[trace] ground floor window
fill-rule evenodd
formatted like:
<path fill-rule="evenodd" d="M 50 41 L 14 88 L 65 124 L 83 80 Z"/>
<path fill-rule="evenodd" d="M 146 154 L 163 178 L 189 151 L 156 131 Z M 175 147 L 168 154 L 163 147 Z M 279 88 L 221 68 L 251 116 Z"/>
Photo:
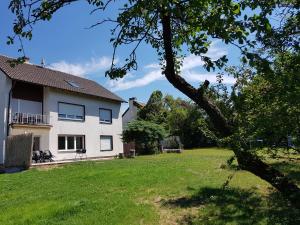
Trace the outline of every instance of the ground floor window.
<path fill-rule="evenodd" d="M 108 135 L 101 135 L 100 138 L 100 151 L 112 151 L 113 149 L 113 137 Z"/>
<path fill-rule="evenodd" d="M 83 149 L 85 148 L 85 136 L 81 135 L 59 135 L 58 138 L 58 150 L 63 151 L 69 150 L 70 151 L 74 150 Z"/>

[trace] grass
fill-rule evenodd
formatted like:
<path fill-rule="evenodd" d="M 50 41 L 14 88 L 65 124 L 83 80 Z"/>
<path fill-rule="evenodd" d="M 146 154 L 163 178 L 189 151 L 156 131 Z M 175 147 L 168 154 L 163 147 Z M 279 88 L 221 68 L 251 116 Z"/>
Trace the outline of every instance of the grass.
<path fill-rule="evenodd" d="M 244 171 L 236 171 L 221 168 L 232 153 L 226 150 L 212 149 L 201 149 L 199 150 L 186 151 L 182 154 L 165 154 L 153 156 L 142 156 L 135 159 L 128 159 L 93 162 L 83 162 L 56 168 L 40 169 L 33 169 L 19 173 L 0 175 L 0 224 L 6 225 L 19 224 L 25 225 L 42 224 L 69 224 L 116 224 L 120 225 L 151 224 L 272 224 L 300 224 L 299 212 L 291 208 L 287 202 L 265 182 L 251 174 Z M 283 163 L 275 165 L 285 172 L 292 171 L 291 177 L 299 181 L 300 165 Z M 227 178 L 234 174 L 227 188 L 221 188 Z"/>

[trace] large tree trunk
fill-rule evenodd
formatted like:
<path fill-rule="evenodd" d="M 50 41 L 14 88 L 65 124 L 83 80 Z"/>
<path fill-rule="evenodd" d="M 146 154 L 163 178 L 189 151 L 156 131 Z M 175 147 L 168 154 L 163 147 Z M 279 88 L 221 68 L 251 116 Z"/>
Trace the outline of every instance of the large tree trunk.
<path fill-rule="evenodd" d="M 198 89 L 195 88 L 179 75 L 175 71 L 175 67 L 174 54 L 172 44 L 172 34 L 170 17 L 166 14 L 162 13 L 161 17 L 162 23 L 164 47 L 165 53 L 166 67 L 164 72 L 167 79 L 172 85 L 191 99 L 208 114 L 214 126 L 224 138 L 233 134 L 233 129 L 218 107 L 209 99 L 205 96 L 203 90 L 204 86 Z M 248 151 L 234 150 L 238 163 L 241 168 L 254 174 L 269 183 L 285 196 L 295 207 L 300 208 L 300 189 L 284 175 Z"/>

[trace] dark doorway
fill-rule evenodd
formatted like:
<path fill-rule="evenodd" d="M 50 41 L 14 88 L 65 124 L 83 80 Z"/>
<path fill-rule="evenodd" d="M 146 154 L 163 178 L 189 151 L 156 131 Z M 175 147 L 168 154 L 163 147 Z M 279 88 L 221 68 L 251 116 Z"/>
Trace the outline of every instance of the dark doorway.
<path fill-rule="evenodd" d="M 33 151 L 39 151 L 40 149 L 40 137 L 38 136 L 34 136 L 33 141 Z"/>

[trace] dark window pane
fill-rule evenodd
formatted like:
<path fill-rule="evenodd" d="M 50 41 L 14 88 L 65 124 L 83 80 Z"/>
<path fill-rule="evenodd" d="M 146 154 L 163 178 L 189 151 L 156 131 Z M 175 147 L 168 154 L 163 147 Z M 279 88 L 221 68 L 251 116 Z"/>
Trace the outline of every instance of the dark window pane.
<path fill-rule="evenodd" d="M 105 109 L 100 109 L 100 122 L 111 123 L 112 121 L 111 114 L 111 110 Z"/>
<path fill-rule="evenodd" d="M 76 137 L 76 149 L 83 149 L 83 137 L 82 136 L 78 137 L 80 136 Z"/>
<path fill-rule="evenodd" d="M 63 150 L 66 149 L 65 144 L 65 137 L 63 136 L 59 136 L 58 139 L 58 148 L 59 150 Z"/>
<path fill-rule="evenodd" d="M 40 149 L 40 137 L 34 137 L 33 144 L 33 151 L 39 151 Z"/>
<path fill-rule="evenodd" d="M 74 149 L 74 136 L 71 136 L 67 137 L 67 143 L 68 149 Z"/>

